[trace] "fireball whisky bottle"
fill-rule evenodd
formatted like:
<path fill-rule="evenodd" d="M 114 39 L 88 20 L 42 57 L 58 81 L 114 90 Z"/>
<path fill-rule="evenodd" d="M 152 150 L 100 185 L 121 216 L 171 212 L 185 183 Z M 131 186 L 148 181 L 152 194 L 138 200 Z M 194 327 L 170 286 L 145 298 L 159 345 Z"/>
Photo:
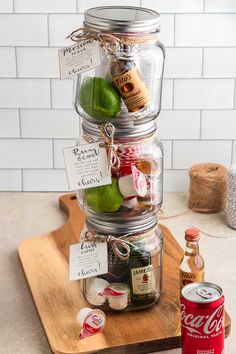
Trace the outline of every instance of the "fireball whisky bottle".
<path fill-rule="evenodd" d="M 204 261 L 203 257 L 199 253 L 199 247 L 198 242 L 200 238 L 200 232 L 198 228 L 189 228 L 185 230 L 185 235 L 186 245 L 185 252 L 180 265 L 180 290 L 186 285 L 193 282 L 200 282 L 204 281 Z"/>

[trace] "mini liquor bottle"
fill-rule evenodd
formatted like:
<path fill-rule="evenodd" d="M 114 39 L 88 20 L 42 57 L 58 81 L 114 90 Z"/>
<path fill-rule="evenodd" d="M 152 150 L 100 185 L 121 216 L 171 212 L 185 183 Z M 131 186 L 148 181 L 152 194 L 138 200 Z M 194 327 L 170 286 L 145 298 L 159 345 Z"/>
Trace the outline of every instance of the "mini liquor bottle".
<path fill-rule="evenodd" d="M 155 283 L 152 260 L 150 253 L 142 248 L 138 242 L 137 247 L 132 247 L 131 254 L 129 260 L 130 284 L 130 291 L 131 303 L 134 305 L 144 306 L 155 302 Z"/>
<path fill-rule="evenodd" d="M 148 90 L 144 81 L 141 76 L 139 71 L 134 61 L 130 60 L 120 60 L 116 59 L 111 62 L 110 71 L 113 83 L 119 92 L 129 112 L 134 112 L 146 107 L 149 101 Z"/>
<path fill-rule="evenodd" d="M 180 265 L 180 290 L 186 285 L 193 282 L 200 282 L 204 281 L 204 261 L 203 257 L 199 253 L 199 247 L 198 242 L 200 238 L 200 232 L 198 228 L 189 228 L 185 230 L 185 235 L 186 245 L 185 252 Z"/>

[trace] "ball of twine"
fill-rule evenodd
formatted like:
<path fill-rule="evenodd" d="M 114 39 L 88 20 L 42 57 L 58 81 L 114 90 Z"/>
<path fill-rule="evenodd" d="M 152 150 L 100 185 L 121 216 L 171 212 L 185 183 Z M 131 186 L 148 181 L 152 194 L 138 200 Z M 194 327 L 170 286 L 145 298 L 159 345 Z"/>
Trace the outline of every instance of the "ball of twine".
<path fill-rule="evenodd" d="M 189 172 L 190 179 L 189 202 L 189 208 L 196 212 L 203 213 L 216 213 L 221 211 L 225 209 L 226 200 L 227 182 L 227 171 L 225 167 L 219 164 L 213 163 L 203 163 L 192 166 Z"/>
<path fill-rule="evenodd" d="M 228 183 L 227 192 L 226 211 L 226 219 L 229 226 L 235 229 L 236 229 L 236 165 L 233 165 L 229 167 L 228 172 Z"/>

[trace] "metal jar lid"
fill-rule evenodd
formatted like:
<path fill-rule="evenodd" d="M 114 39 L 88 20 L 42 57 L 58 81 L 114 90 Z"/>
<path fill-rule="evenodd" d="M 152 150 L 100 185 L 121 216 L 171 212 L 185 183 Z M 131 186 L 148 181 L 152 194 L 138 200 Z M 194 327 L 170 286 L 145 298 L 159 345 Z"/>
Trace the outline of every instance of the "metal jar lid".
<path fill-rule="evenodd" d="M 155 120 L 154 120 L 135 126 L 131 127 L 127 126 L 122 128 L 116 127 L 115 128 L 115 133 L 114 138 L 125 139 L 129 140 L 129 138 L 135 138 L 144 137 L 153 134 L 157 129 L 157 124 Z M 89 135 L 93 135 L 97 137 L 101 137 L 101 134 L 98 125 L 90 122 L 86 119 L 83 119 L 82 124 L 82 128 L 85 133 Z"/>
<path fill-rule="evenodd" d="M 131 33 L 147 32 L 147 33 L 160 31 L 160 15 L 155 11 L 150 9 L 138 7 L 128 6 L 103 6 L 91 8 L 86 10 L 84 14 L 84 26 L 96 31 L 115 32 L 120 33 L 124 32 L 127 33 Z"/>
<path fill-rule="evenodd" d="M 222 296 L 223 292 L 223 291 L 219 286 L 212 283 L 206 282 L 195 282 L 185 286 L 182 290 L 182 295 L 185 299 L 194 303 L 211 303 L 217 300 Z"/>
<path fill-rule="evenodd" d="M 86 224 L 88 228 L 89 229 L 97 233 L 105 234 L 118 235 L 122 235 L 132 233 L 132 234 L 145 232 L 157 225 L 158 222 L 156 214 L 143 220 L 131 220 L 129 219 L 118 222 L 119 221 L 115 222 L 114 221 L 110 222 L 92 217 L 87 217 L 86 220 Z"/>

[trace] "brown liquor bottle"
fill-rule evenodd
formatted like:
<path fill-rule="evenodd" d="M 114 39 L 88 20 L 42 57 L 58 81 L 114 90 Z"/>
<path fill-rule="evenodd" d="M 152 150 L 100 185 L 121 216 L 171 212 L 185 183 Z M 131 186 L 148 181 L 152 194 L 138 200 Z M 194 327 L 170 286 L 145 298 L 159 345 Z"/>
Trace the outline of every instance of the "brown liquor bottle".
<path fill-rule="evenodd" d="M 148 90 L 145 83 L 142 78 L 138 69 L 134 61 L 131 61 L 114 59 L 110 65 L 110 71 L 113 83 L 119 92 L 129 112 L 134 112 L 139 110 L 147 106 L 149 101 Z"/>

